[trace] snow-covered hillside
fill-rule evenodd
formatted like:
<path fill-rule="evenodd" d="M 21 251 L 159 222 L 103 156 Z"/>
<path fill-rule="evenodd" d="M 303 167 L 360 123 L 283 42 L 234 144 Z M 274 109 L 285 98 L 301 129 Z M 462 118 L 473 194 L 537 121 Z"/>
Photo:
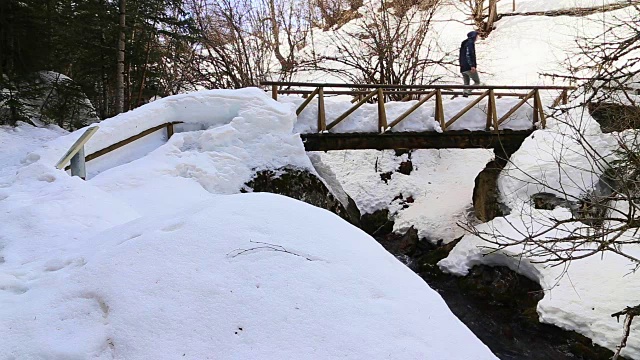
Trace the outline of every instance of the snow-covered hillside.
<path fill-rule="evenodd" d="M 329 212 L 285 197 L 267 194 L 238 194 L 257 171 L 290 166 L 316 174 L 314 163 L 331 171 L 364 214 L 389 208 L 396 232 L 415 227 L 420 237 L 448 242 L 464 234 L 458 223 L 467 220 L 476 176 L 494 156 L 489 150 L 413 150 L 411 175 L 394 172 L 410 155 L 375 151 L 315 153 L 311 162 L 297 133 L 313 131 L 317 109 L 312 103 L 297 120 L 294 107 L 303 100 L 284 96 L 277 103 L 259 89 L 205 91 L 165 98 L 100 123 L 100 129 L 86 146 L 88 154 L 158 125 L 181 120 L 170 140 L 161 131 L 88 163 L 87 182 L 54 168 L 55 163 L 83 131 L 68 133 L 56 127 L 36 128 L 23 124 L 16 128 L 0 127 L 0 357 L 19 359 L 43 358 L 112 359 L 275 359 L 290 358 L 333 359 L 492 359 L 496 357 L 450 311 L 440 296 L 369 236 Z M 620 340 L 623 328 L 609 314 L 640 302 L 640 276 L 630 271 L 628 260 L 612 255 L 572 262 L 568 270 L 534 263 L 535 259 L 517 258 L 517 248 L 489 255 L 481 239 L 467 234 L 439 267 L 462 276 L 475 264 L 505 265 L 540 283 L 545 293 L 537 308 L 542 321 L 581 333 L 613 350 Z M 592 22 L 608 17 L 636 15 L 627 8 L 588 16 L 507 16 L 498 21 L 494 31 L 477 45 L 480 75 L 485 83 L 530 85 L 554 82 L 539 73 L 565 71 L 562 62 L 572 56 L 577 36 L 597 34 Z M 526 182 L 528 176 L 544 178 L 575 195 L 598 180 L 598 174 L 576 170 L 590 165 L 560 122 L 549 121 L 549 129 L 536 131 L 514 155 L 498 181 L 503 202 L 511 208 L 511 214 L 478 227 L 507 233 L 528 230 L 534 218 L 542 228 L 546 219 L 567 217 L 567 209 L 533 210 L 529 201 L 531 194 L 554 190 Z M 437 12 L 433 38 L 445 52 L 455 52 L 471 27 L 462 23 L 469 19 L 457 6 L 449 5 Z M 516 12 L 544 11 L 609 4 L 614 0 L 517 0 Z M 579 115 L 587 137 L 605 154 L 615 146 L 615 140 L 588 115 Z M 440 130 L 428 103 L 398 127 L 397 131 Z M 376 119 L 368 119 L 376 107 L 366 105 L 335 130 L 376 131 Z M 484 127 L 486 115 L 477 107 L 457 124 L 461 130 Z M 315 48 L 331 53 L 334 30 L 314 32 Z M 635 325 L 624 355 L 640 360 L 639 325 Z M 297 75 L 297 81 L 339 81 L 325 74 L 310 72 Z M 327 100 L 328 116 L 332 117 L 350 106 L 349 102 Z M 516 128 L 530 121 L 530 109 L 521 110 L 510 125 Z M 459 110 L 473 99 L 447 99 L 447 111 Z M 574 167 L 558 171 L 558 147 Z M 448 82 L 460 83 L 455 66 L 441 73 Z M 412 104 L 388 104 L 391 117 Z M 500 12 L 510 12 L 511 1 L 500 1 Z M 503 99 L 499 111 L 506 111 L 512 101 Z M 640 247 L 625 250 L 640 255 Z"/>
<path fill-rule="evenodd" d="M 124 158 L 117 154 L 87 164 L 102 171 L 85 182 L 52 166 L 81 132 L 62 136 L 59 129 L 37 129 L 24 124 L 15 129 L 0 127 L 0 142 L 11 150 L 0 155 L 0 211 L 3 217 L 0 235 L 0 355 L 11 358 L 191 359 L 386 358 L 495 359 L 489 350 L 451 313 L 440 296 L 366 234 L 330 212 L 281 196 L 262 194 L 223 195 L 237 193 L 255 170 L 280 168 L 284 163 L 313 171 L 299 137 L 292 132 L 295 116 L 292 107 L 276 103 L 257 89 L 234 91 L 212 91 L 164 99 L 104 122 L 88 147 L 95 150 L 155 124 L 182 119 L 194 130 L 173 135 L 170 141 L 149 152 L 158 139 L 153 137 L 141 141 L 145 146 L 129 148 L 139 159 Z"/>

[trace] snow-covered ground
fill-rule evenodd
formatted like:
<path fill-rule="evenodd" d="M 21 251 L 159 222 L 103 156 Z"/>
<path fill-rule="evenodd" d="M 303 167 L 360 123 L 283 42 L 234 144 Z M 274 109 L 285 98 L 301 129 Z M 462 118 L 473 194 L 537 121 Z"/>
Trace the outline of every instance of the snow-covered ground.
<path fill-rule="evenodd" d="M 526 249 L 522 245 L 512 246 L 501 252 L 493 252 L 492 245 L 473 235 L 466 235 L 446 259 L 438 263 L 443 270 L 463 276 L 474 266 L 480 264 L 507 266 L 541 284 L 545 293 L 538 305 L 538 312 L 541 320 L 569 330 L 574 330 L 592 339 L 597 344 L 613 350 L 621 342 L 623 325 L 609 315 L 640 302 L 640 274 L 634 272 L 634 265 L 628 259 L 613 253 L 609 253 L 571 262 L 568 267 L 534 262 L 545 258 L 518 256 Z M 548 229 L 552 232 L 540 238 L 554 238 L 568 235 L 583 223 L 569 223 L 554 229 L 555 220 L 571 219 L 570 209 L 561 208 L 550 210 L 538 210 L 531 207 L 530 195 L 542 192 L 578 198 L 595 187 L 601 175 L 593 164 L 593 158 L 585 153 L 584 147 L 572 140 L 572 132 L 564 124 L 552 123 L 548 130 L 539 130 L 526 140 L 501 174 L 498 183 L 503 202 L 512 209 L 511 214 L 478 226 L 479 231 L 494 234 L 496 240 L 516 239 Z M 587 112 L 577 109 L 568 112 L 566 122 L 575 119 L 580 121 L 578 126 L 586 141 L 602 156 L 608 156 L 616 146 L 615 134 L 603 134 L 598 125 Z M 632 335 L 622 354 L 635 359 L 640 358 L 640 338 Z M 637 256 L 640 252 L 640 245 L 624 245 L 624 252 Z M 640 332 L 640 323 L 632 327 L 632 334 Z M 626 236 L 637 237 L 632 229 Z"/>
<path fill-rule="evenodd" d="M 293 111 L 299 99 L 274 102 L 259 90 L 211 91 L 163 99 L 104 122 L 87 146 L 87 154 L 169 120 L 186 122 L 168 142 L 161 131 L 132 146 L 88 163 L 89 180 L 84 182 L 52 167 L 81 132 L 66 135 L 57 128 L 37 129 L 23 125 L 15 129 L 0 127 L 0 324 L 0 355 L 9 358 L 266 358 L 407 358 L 472 359 L 495 358 L 447 309 L 441 298 L 369 237 L 328 212 L 279 196 L 260 194 L 235 195 L 257 169 L 275 169 L 288 164 L 315 172 L 296 132 L 314 131 L 315 113 L 312 103 L 297 123 Z M 410 176 L 394 173 L 386 184 L 379 173 L 395 170 L 407 156 L 395 157 L 389 152 L 338 152 L 317 155 L 334 173 L 364 213 L 387 207 L 394 213 L 397 231 L 414 225 L 425 238 L 451 240 L 460 233 L 455 224 L 470 205 L 474 178 L 492 156 L 486 150 L 421 151 L 411 153 L 414 170 Z M 621 327 L 609 314 L 640 302 L 640 278 L 630 272 L 628 262 L 612 255 L 573 262 L 566 275 L 559 278 L 560 270 L 497 254 L 486 257 L 478 239 L 467 235 L 440 266 L 459 275 L 479 263 L 506 265 L 540 282 L 546 293 L 538 308 L 541 320 L 583 333 L 600 344 L 614 349 L 621 337 Z M 491 84 L 550 84 L 552 79 L 539 77 L 540 72 L 564 71 L 561 62 L 571 56 L 577 34 L 597 35 L 593 22 L 608 16 L 628 16 L 627 9 L 584 17 L 504 17 L 488 39 L 477 42 L 481 80 Z M 558 126 L 534 134 L 513 157 L 514 164 L 505 170 L 499 184 L 505 202 L 515 210 L 510 215 L 480 226 L 507 232 L 530 226 L 529 215 L 541 221 L 550 216 L 567 216 L 565 210 L 535 211 L 526 206 L 530 194 L 549 189 L 526 185 L 516 167 L 551 181 L 558 168 L 553 160 L 560 143 L 572 165 L 584 164 L 584 157 L 572 147 Z M 468 18 L 453 5 L 438 12 L 433 36 L 446 52 L 455 52 L 471 27 L 462 23 Z M 517 1 L 517 12 L 601 5 L 613 1 L 575 0 Z M 375 121 L 365 123 L 373 108 L 366 106 L 335 129 L 343 131 L 377 131 Z M 439 130 L 426 103 L 419 117 L 406 119 L 395 131 Z M 588 135 L 602 150 L 611 146 L 611 139 L 587 120 Z M 481 106 L 459 122 L 460 129 L 484 125 Z M 332 31 L 315 33 L 315 47 L 331 52 Z M 596 181 L 594 176 L 578 171 L 562 175 L 586 187 Z M 624 354 L 640 359 L 637 324 Z M 329 119 L 351 104 L 328 101 Z M 468 100 L 455 98 L 444 107 L 449 112 L 463 107 Z M 391 119 L 412 103 L 389 105 L 388 115 Z M 336 80 L 320 74 L 305 74 L 301 80 Z M 451 82 L 460 82 L 456 68 L 442 74 Z M 396 196 L 413 197 L 415 201 L 405 210 Z M 527 120 L 529 108 L 515 118 Z M 501 9 L 512 5 L 502 0 Z"/>
<path fill-rule="evenodd" d="M 464 231 L 457 225 L 468 221 L 467 214 L 471 205 L 475 177 L 493 157 L 493 151 L 481 149 L 462 150 L 458 149 L 438 150 L 431 150 L 415 150 L 410 154 L 413 170 L 409 176 L 397 171 L 401 162 L 408 160 L 408 153 L 397 157 L 393 151 L 360 150 L 356 151 L 333 151 L 325 153 L 317 153 L 323 163 L 328 164 L 334 172 L 345 190 L 355 201 L 362 214 L 372 213 L 378 210 L 389 209 L 391 218 L 394 222 L 394 231 L 402 233 L 412 226 L 416 228 L 420 237 L 435 242 L 441 240 L 449 242 L 463 235 Z M 381 180 L 381 174 L 391 173 L 391 177 L 386 181 Z M 414 201 L 407 202 L 410 197 Z"/>
<path fill-rule="evenodd" d="M 197 129 L 175 134 L 168 142 L 151 151 L 158 138 L 151 137 L 129 150 L 139 153 L 137 159 L 106 156 L 87 164 L 89 169 L 102 165 L 101 172 L 84 181 L 52 166 L 82 131 L 65 135 L 55 128 L 39 129 L 24 125 L 16 129 L 0 128 L 0 142 L 13 150 L 0 153 L 0 230 L 0 354 L 4 358 L 192 359 L 385 358 L 495 359 L 491 352 L 452 314 L 440 296 L 366 234 L 330 212 L 284 197 L 266 194 L 236 194 L 253 171 L 290 165 L 314 171 L 298 136 L 292 132 L 295 120 L 293 107 L 276 103 L 261 91 L 211 91 L 163 99 L 99 124 L 100 129 L 87 145 L 89 153 L 154 125 L 177 120 L 187 121 L 182 130 Z"/>
<path fill-rule="evenodd" d="M 417 168 L 409 177 L 395 172 L 387 183 L 380 180 L 380 173 L 395 170 L 407 156 L 396 157 L 390 152 L 341 152 L 322 154 L 322 159 L 337 175 L 343 186 L 364 213 L 388 207 L 396 220 L 396 231 L 411 225 L 419 229 L 420 235 L 436 241 L 449 234 L 456 235 L 456 220 L 464 217 L 464 210 L 470 206 L 474 178 L 491 156 L 474 150 L 454 151 L 421 151 L 413 152 L 412 161 Z M 636 273 L 628 274 L 632 268 L 627 260 L 612 254 L 573 262 L 565 275 L 563 269 L 531 264 L 527 259 L 509 258 L 498 253 L 487 257 L 486 243 L 472 236 L 466 236 L 449 257 L 440 264 L 443 269 L 462 276 L 474 265 L 483 263 L 505 265 L 539 282 L 545 290 L 545 296 L 537 309 L 542 321 L 580 332 L 612 350 L 620 343 L 623 326 L 609 315 L 640 302 L 640 279 Z M 483 82 L 496 85 L 568 85 L 557 78 L 541 76 L 546 73 L 566 74 L 566 63 L 570 60 L 574 66 L 581 61 L 577 53 L 577 41 L 599 35 L 603 29 L 601 21 L 637 17 L 637 10 L 628 8 L 580 17 L 564 16 L 510 16 L 502 18 L 488 37 L 477 42 L 478 68 Z M 482 225 L 480 229 L 495 229 L 506 234 L 515 234 L 516 230 L 529 229 L 535 221 L 541 222 L 551 216 L 568 216 L 562 209 L 548 211 L 531 209 L 529 196 L 542 191 L 557 193 L 559 185 L 572 196 L 579 196 L 598 181 L 599 174 L 589 171 L 591 166 L 581 147 L 573 142 L 561 125 L 550 122 L 550 130 L 535 132 L 513 156 L 498 183 L 503 202 L 513 209 L 511 215 Z M 431 37 L 439 43 L 431 51 L 450 52 L 455 58 L 460 43 L 473 28 L 459 6 L 444 6 L 436 12 Z M 516 0 L 516 12 L 531 12 L 594 7 L 627 2 L 618 0 Z M 601 133 L 598 125 L 586 114 L 570 114 L 583 121 L 583 133 L 590 142 L 604 153 L 616 145 L 612 137 Z M 334 30 L 314 34 L 314 42 L 323 54 L 331 55 L 334 47 L 332 42 Z M 295 128 L 299 131 L 315 130 L 315 111 L 312 103 L 302 116 L 303 122 Z M 640 343 L 636 335 L 640 328 L 637 324 L 623 355 L 640 359 Z M 444 83 L 462 83 L 455 67 L 435 70 L 433 74 L 444 76 Z M 428 102 L 420 115 L 423 129 L 439 130 L 430 117 L 433 112 Z M 398 194 L 408 194 L 419 200 L 403 210 L 400 200 L 394 200 Z M 365 126 L 375 131 L 375 123 L 362 125 L 355 118 L 348 124 L 344 124 L 342 132 Z M 512 1 L 499 1 L 499 13 L 511 12 Z M 530 177 L 543 179 L 556 189 L 531 184 Z M 318 74 L 303 74 L 299 80 L 311 81 L 324 78 Z M 445 164 L 449 167 L 446 171 L 434 170 Z M 345 31 L 355 30 L 352 23 L 346 25 Z M 640 249 L 626 248 L 630 253 L 640 253 Z M 424 172 L 429 168 L 417 163 L 430 164 L 434 169 Z M 559 170 L 558 157 L 566 165 Z M 518 248 L 508 250 L 510 255 L 517 254 Z M 438 211 L 448 214 L 440 219 Z M 555 95 L 546 94 L 546 102 Z M 616 31 L 630 31 L 625 26 Z M 396 131 L 411 130 L 400 127 Z"/>
<path fill-rule="evenodd" d="M 515 2 L 515 12 L 533 12 L 559 10 L 577 8 L 596 8 L 609 5 L 622 4 L 629 4 L 630 0 L 502 0 L 498 2 L 498 13 L 508 13 L 513 11 L 513 5 Z"/>

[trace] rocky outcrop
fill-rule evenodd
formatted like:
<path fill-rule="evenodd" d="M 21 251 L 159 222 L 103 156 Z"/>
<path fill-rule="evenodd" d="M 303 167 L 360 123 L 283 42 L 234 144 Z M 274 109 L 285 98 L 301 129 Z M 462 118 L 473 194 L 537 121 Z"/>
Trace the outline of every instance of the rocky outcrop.
<path fill-rule="evenodd" d="M 487 222 L 499 216 L 503 216 L 504 213 L 499 202 L 499 192 L 497 186 L 497 181 L 500 173 L 506 164 L 505 160 L 496 159 L 487 163 L 486 167 L 476 176 L 473 194 L 473 204 L 476 217 L 483 222 Z"/>
<path fill-rule="evenodd" d="M 559 197 L 554 194 L 550 193 L 540 192 L 535 194 L 530 197 L 532 201 L 533 206 L 535 209 L 552 210 L 558 207 L 572 208 L 572 204 L 567 200 Z"/>
<path fill-rule="evenodd" d="M 268 192 L 282 195 L 290 197 L 333 212 L 354 225 L 360 226 L 360 214 L 355 204 L 352 199 L 347 197 L 347 205 L 345 206 L 329 189 L 323 181 L 317 176 L 306 170 L 295 169 L 291 168 L 283 168 L 276 170 L 264 170 L 256 172 L 252 180 L 247 183 L 244 192 L 250 191 L 257 192 Z"/>
<path fill-rule="evenodd" d="M 363 214 L 360 219 L 361 229 L 368 233 L 370 235 L 374 237 L 379 236 L 377 235 L 383 236 L 392 233 L 394 225 L 394 221 L 389 218 L 389 209 L 383 209 L 371 213 Z"/>
<path fill-rule="evenodd" d="M 466 277 L 459 277 L 444 273 L 437 267 L 437 262 L 446 257 L 460 239 L 448 244 L 435 245 L 427 241 L 419 241 L 410 229 L 406 235 L 398 235 L 376 236 L 377 240 L 389 251 L 403 261 L 441 295 L 453 313 L 501 359 L 517 360 L 560 359 L 609 360 L 613 354 L 611 351 L 593 344 L 590 339 L 575 332 L 563 330 L 552 325 L 540 323 L 536 308 L 538 301 L 543 297 L 543 292 L 539 284 L 505 267 L 475 266 Z"/>
<path fill-rule="evenodd" d="M 588 108 L 590 115 L 600 124 L 602 132 L 606 133 L 615 132 L 620 132 L 629 129 L 636 129 L 640 128 L 640 107 L 613 103 L 606 103 L 589 103 Z"/>

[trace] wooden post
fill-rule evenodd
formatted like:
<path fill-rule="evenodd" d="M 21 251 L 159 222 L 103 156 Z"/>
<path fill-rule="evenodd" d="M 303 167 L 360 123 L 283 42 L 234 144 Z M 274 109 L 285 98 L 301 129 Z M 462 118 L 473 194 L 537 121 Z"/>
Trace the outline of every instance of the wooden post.
<path fill-rule="evenodd" d="M 514 13 L 516 10 L 516 0 L 513 0 L 513 6 L 512 8 Z"/>
<path fill-rule="evenodd" d="M 382 88 L 378 88 L 378 129 L 381 133 L 385 132 L 387 128 L 387 124 L 386 113 L 384 103 L 384 93 Z"/>
<path fill-rule="evenodd" d="M 168 123 L 167 126 L 167 139 L 169 139 L 173 136 L 174 132 L 174 124 L 172 123 Z"/>
<path fill-rule="evenodd" d="M 444 116 L 444 112 L 442 94 L 442 90 L 437 88 L 436 93 L 436 121 L 438 121 L 441 127 L 441 131 L 442 129 L 443 133 L 446 129 L 445 121 Z"/>
<path fill-rule="evenodd" d="M 60 169 L 64 169 L 67 162 L 71 161 L 71 176 L 78 176 L 85 180 L 86 174 L 84 149 L 84 145 L 93 135 L 98 130 L 98 126 L 94 126 L 87 129 L 76 141 L 57 163 L 55 168 Z"/>
<path fill-rule="evenodd" d="M 272 96 L 273 100 L 276 100 L 277 102 L 278 94 L 278 87 L 277 85 L 273 85 L 272 88 Z"/>
<path fill-rule="evenodd" d="M 540 119 L 541 127 L 541 128 L 545 129 L 546 127 L 546 117 L 544 113 L 544 108 L 539 93 L 539 91 L 536 91 L 534 102 L 535 103 L 537 104 L 538 114 Z"/>
<path fill-rule="evenodd" d="M 534 101 L 533 110 L 534 108 L 533 117 L 533 124 L 535 125 L 539 120 L 539 91 L 540 90 L 536 89 L 534 91 Z"/>
<path fill-rule="evenodd" d="M 318 88 L 318 132 L 321 133 L 326 130 L 326 116 L 325 112 L 324 93 L 323 87 Z"/>
<path fill-rule="evenodd" d="M 493 106 L 492 106 L 495 101 L 494 91 L 492 90 L 493 89 L 489 90 L 489 98 L 486 111 L 487 116 L 486 119 L 486 124 L 485 129 L 486 131 L 490 131 L 490 129 L 493 123 Z"/>
<path fill-rule="evenodd" d="M 86 180 L 86 172 L 85 155 L 84 146 L 81 146 L 76 154 L 72 157 L 70 161 L 71 165 L 71 176 L 78 176 L 84 180 Z"/>
<path fill-rule="evenodd" d="M 499 129 L 498 116 L 496 101 L 495 94 L 493 90 L 491 90 L 490 95 L 490 104 L 492 117 L 492 121 L 495 133 L 499 133 Z"/>

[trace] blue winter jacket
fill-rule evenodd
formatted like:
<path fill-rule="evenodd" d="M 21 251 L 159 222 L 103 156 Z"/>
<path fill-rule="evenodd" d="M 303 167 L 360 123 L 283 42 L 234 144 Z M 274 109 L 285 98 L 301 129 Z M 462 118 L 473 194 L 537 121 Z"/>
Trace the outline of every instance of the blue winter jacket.
<path fill-rule="evenodd" d="M 476 61 L 475 44 L 475 40 L 477 36 L 477 32 L 473 31 L 467 34 L 468 38 L 461 43 L 460 51 L 459 56 L 460 72 L 470 71 L 472 67 L 477 67 Z"/>

